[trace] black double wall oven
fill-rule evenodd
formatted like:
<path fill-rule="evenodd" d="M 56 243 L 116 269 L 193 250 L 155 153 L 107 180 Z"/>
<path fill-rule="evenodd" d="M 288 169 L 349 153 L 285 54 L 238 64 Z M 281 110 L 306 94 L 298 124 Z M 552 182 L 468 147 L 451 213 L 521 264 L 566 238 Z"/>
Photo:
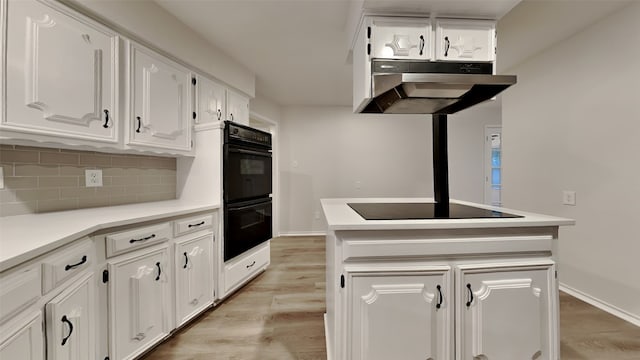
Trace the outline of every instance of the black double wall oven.
<path fill-rule="evenodd" d="M 226 120 L 224 131 L 223 181 L 224 223 L 224 262 L 229 260 L 272 238 L 272 153 L 272 138 L 270 133 L 232 122 Z"/>

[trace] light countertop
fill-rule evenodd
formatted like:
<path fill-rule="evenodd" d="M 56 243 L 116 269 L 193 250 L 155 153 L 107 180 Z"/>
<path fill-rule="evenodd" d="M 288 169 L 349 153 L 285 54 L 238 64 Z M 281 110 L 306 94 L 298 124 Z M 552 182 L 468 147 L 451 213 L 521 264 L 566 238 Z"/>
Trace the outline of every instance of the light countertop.
<path fill-rule="evenodd" d="M 471 219 L 435 219 L 413 220 L 366 220 L 347 205 L 349 203 L 388 203 L 411 202 L 433 202 L 433 198 L 342 198 L 338 199 L 322 199 L 321 202 L 329 231 L 344 230 L 389 230 L 412 229 L 448 229 L 504 227 L 551 226 L 574 225 L 575 220 L 532 213 L 510 209 L 494 207 L 487 205 L 455 200 L 450 201 L 454 203 L 505 212 L 523 216 L 522 218 L 493 218 Z"/>
<path fill-rule="evenodd" d="M 52 250 L 100 230 L 109 228 L 182 215 L 202 211 L 213 210 L 219 208 L 220 204 L 200 204 L 188 203 L 178 200 L 172 200 L 126 205 L 84 209 L 37 214 L 20 215 L 0 218 L 0 272 L 28 260 L 44 254 Z"/>

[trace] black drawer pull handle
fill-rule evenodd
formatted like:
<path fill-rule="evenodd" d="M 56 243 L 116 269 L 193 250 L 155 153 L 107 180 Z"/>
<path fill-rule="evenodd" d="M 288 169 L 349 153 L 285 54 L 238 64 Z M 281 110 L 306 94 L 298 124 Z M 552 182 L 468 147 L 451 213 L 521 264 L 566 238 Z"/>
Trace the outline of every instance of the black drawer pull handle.
<path fill-rule="evenodd" d="M 137 239 L 131 239 L 129 242 L 133 244 L 133 243 L 138 242 L 145 241 L 150 239 L 155 238 L 156 235 L 154 234 L 151 235 L 143 238 Z"/>
<path fill-rule="evenodd" d="M 466 306 L 469 307 L 472 303 L 474 299 L 473 292 L 471 288 L 471 284 L 468 283 L 466 286 L 468 290 L 469 296 L 469 301 L 466 302 Z"/>
<path fill-rule="evenodd" d="M 140 116 L 138 116 L 136 117 L 138 124 L 137 129 L 135 131 L 138 133 L 142 132 L 141 131 L 141 126 L 142 124 Z"/>
<path fill-rule="evenodd" d="M 445 37 L 445 49 L 444 56 L 446 57 L 448 56 L 448 52 L 450 47 L 450 41 L 448 37 Z"/>
<path fill-rule="evenodd" d="M 158 270 L 158 274 L 156 278 L 154 279 L 157 281 L 159 280 L 162 272 L 161 268 L 160 264 L 161 266 L 160 262 L 157 262 L 156 265 Z"/>
<path fill-rule="evenodd" d="M 439 299 L 437 305 L 436 303 L 436 308 L 439 309 L 440 309 L 443 302 L 443 295 L 441 290 L 441 286 L 439 285 L 437 285 L 437 289 L 439 294 Z"/>
<path fill-rule="evenodd" d="M 188 226 L 189 228 L 193 227 L 197 227 L 202 225 L 205 224 L 205 221 L 201 221 L 200 223 L 193 224 L 189 224 Z"/>
<path fill-rule="evenodd" d="M 105 123 L 103 125 L 104 128 L 109 128 L 109 111 L 106 109 L 104 109 L 105 117 Z"/>
<path fill-rule="evenodd" d="M 62 339 L 61 347 L 65 345 L 72 334 L 73 332 L 73 325 L 68 319 L 66 315 L 64 315 L 61 320 L 62 322 L 67 324 L 69 327 L 69 332 L 67 336 Z"/>
<path fill-rule="evenodd" d="M 65 267 L 65 271 L 67 271 L 74 268 L 79 266 L 87 262 L 87 257 L 88 256 L 84 255 L 81 260 L 81 261 L 75 264 L 70 265 L 66 265 Z"/>
<path fill-rule="evenodd" d="M 187 252 L 184 252 L 185 262 L 185 263 L 183 267 L 185 269 L 187 268 L 189 260 Z"/>
<path fill-rule="evenodd" d="M 252 267 L 256 264 L 256 261 L 253 261 L 253 262 L 245 267 L 248 269 Z"/>

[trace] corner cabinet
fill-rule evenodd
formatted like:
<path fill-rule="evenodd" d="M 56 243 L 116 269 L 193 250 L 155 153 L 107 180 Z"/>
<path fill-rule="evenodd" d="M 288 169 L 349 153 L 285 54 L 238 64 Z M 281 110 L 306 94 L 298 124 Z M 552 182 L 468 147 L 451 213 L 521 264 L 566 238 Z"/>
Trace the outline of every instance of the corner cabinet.
<path fill-rule="evenodd" d="M 44 341 L 42 312 L 39 310 L 30 314 L 24 319 L 7 324 L 5 329 L 0 330 L 0 359 L 42 360 L 45 360 L 44 349 Z"/>
<path fill-rule="evenodd" d="M 134 147 L 141 147 L 148 150 L 159 149 L 180 154 L 190 154 L 192 150 L 192 123 L 193 119 L 192 100 L 194 89 L 191 72 L 186 68 L 155 52 L 131 41 L 129 50 L 130 54 L 130 107 L 127 146 Z"/>
<path fill-rule="evenodd" d="M 119 122 L 118 89 L 119 36 L 108 29 L 54 2 L 19 1 L 11 0 L 3 3 L 6 8 L 6 37 L 6 45 L 2 45 L 6 58 L 6 109 L 2 110 L 0 128 L 3 137 L 22 138 L 39 142 L 60 138 L 75 144 L 90 144 L 95 147 L 115 146 L 119 145 L 118 126 Z"/>

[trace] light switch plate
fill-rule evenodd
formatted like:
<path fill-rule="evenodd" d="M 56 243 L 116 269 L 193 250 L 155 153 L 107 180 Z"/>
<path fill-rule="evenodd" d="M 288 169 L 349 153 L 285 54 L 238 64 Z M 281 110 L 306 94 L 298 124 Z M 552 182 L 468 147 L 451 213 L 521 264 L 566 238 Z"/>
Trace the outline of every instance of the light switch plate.
<path fill-rule="evenodd" d="M 102 175 L 102 170 L 98 169 L 86 169 L 85 172 L 85 181 L 86 187 L 101 187 L 103 186 Z"/>
<path fill-rule="evenodd" d="M 563 191 L 563 203 L 564 205 L 568 205 L 575 206 L 576 204 L 576 192 L 574 191 L 570 191 L 567 190 Z"/>

